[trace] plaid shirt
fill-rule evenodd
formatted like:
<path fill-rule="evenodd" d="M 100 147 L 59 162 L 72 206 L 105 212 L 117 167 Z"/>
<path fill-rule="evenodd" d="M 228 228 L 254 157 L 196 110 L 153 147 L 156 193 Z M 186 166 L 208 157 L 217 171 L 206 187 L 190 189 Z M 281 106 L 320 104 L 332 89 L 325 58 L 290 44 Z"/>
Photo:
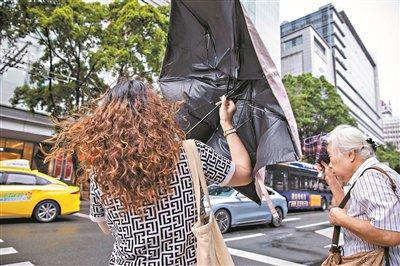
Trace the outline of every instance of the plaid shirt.
<path fill-rule="evenodd" d="M 327 152 L 327 139 L 326 141 L 327 134 L 325 133 L 320 133 L 320 134 L 304 139 L 303 145 L 302 150 L 303 148 L 303 153 L 305 156 L 315 160 L 315 163 L 319 161 L 321 155 Z"/>

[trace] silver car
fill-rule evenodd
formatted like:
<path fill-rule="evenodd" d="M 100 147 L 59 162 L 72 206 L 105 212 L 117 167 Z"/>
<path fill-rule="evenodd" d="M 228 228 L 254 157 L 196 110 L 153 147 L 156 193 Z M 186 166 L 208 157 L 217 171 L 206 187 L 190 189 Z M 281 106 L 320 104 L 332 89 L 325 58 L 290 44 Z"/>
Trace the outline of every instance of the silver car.
<path fill-rule="evenodd" d="M 277 227 L 281 225 L 282 221 L 286 216 L 288 211 L 286 199 L 277 192 L 270 188 L 266 187 L 279 216 L 279 220 L 272 221 L 272 216 L 266 203 L 265 198 L 262 202 L 261 206 L 252 201 L 242 194 L 231 188 L 227 187 L 220 187 L 213 185 L 209 187 L 209 193 L 213 212 L 218 223 L 218 225 L 222 233 L 228 232 L 229 228 L 243 225 L 258 224 L 271 223 L 272 226 Z M 207 203 L 204 201 L 206 212 L 210 211 Z"/>

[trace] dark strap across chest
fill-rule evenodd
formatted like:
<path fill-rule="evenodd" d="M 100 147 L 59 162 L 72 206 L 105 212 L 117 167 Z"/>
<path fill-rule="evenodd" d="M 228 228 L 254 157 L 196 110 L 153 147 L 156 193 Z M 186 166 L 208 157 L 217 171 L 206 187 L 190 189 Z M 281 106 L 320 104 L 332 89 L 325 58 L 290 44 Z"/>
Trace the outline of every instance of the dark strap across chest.
<path fill-rule="evenodd" d="M 340 253 L 339 240 L 341 228 L 340 226 L 334 226 L 334 230 L 331 247 L 330 251 L 336 253 Z M 380 172 L 386 176 L 389 180 L 392 188 L 395 193 L 397 188 L 396 184 L 392 177 L 384 170 L 378 167 L 374 166 L 367 168 L 361 173 L 360 177 L 362 177 L 366 171 L 372 169 Z M 350 195 L 351 191 L 356 183 L 357 182 L 354 182 L 339 205 L 338 207 L 343 209 L 346 205 L 349 199 L 350 199 Z M 385 266 L 389 266 L 390 265 L 389 260 L 389 247 L 384 247 L 385 253 Z"/>

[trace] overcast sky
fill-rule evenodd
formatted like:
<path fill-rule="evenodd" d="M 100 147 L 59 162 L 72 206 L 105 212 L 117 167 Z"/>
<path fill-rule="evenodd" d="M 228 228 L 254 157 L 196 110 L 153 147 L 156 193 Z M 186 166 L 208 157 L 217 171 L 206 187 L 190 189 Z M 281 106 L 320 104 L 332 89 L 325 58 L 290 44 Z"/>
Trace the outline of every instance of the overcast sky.
<path fill-rule="evenodd" d="M 385 0 L 318 0 L 280 0 L 280 22 L 287 21 L 291 21 L 318 10 L 318 8 L 329 3 L 333 4 L 338 12 L 344 10 L 358 34 L 369 52 L 375 60 L 378 67 L 379 83 L 381 98 L 387 102 L 390 100 L 394 115 L 400 116 L 400 53 L 399 18 L 400 8 L 399 4 L 400 0 L 393 0 L 389 1 Z"/>

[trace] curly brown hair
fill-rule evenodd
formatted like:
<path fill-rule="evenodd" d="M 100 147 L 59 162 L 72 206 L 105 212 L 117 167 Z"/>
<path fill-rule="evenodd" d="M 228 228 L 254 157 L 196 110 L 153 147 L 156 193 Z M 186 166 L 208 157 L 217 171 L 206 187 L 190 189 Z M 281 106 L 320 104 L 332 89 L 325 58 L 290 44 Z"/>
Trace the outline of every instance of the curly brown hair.
<path fill-rule="evenodd" d="M 77 152 L 82 169 L 93 173 L 92 177 L 99 187 L 103 195 L 102 199 L 118 198 L 125 209 L 143 214 L 143 207 L 148 204 L 153 204 L 162 197 L 170 192 L 170 180 L 179 158 L 180 146 L 186 136 L 174 119 L 180 104 L 167 102 L 154 92 L 152 88 L 137 80 L 121 82 L 93 102 L 91 106 L 72 119 L 68 119 L 56 124 L 59 128 L 59 133 L 49 140 L 54 145 L 46 159 L 56 158 L 60 154 L 70 154 Z"/>

